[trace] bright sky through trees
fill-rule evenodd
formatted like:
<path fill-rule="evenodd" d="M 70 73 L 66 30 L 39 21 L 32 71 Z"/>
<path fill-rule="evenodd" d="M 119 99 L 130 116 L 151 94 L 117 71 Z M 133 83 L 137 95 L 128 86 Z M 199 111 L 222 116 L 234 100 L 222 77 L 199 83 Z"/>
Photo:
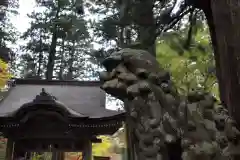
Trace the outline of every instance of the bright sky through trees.
<path fill-rule="evenodd" d="M 27 28 L 30 27 L 29 18 L 28 19 L 27 14 L 31 13 L 34 9 L 35 4 L 35 0 L 19 0 L 19 6 L 20 4 L 18 11 L 19 11 L 19 15 L 15 17 L 11 17 L 12 21 L 16 27 L 20 32 L 22 32 L 26 31 Z"/>
<path fill-rule="evenodd" d="M 16 17 L 11 17 L 11 20 L 14 25 L 21 34 L 27 30 L 30 26 L 30 20 L 27 15 L 34 11 L 39 10 L 41 10 L 34 5 L 36 5 L 35 0 L 19 0 L 19 10 L 18 8 L 19 15 L 15 16 Z M 115 110 L 119 108 L 116 104 L 107 100 L 106 105 L 107 108 L 110 109 Z M 91 15 L 89 15 L 88 11 L 85 11 L 87 16 L 86 15 L 86 19 L 90 19 L 89 18 L 98 20 L 98 19 L 102 17 Z M 100 48 L 102 46 L 93 42 L 93 48 L 96 49 Z M 19 44 L 20 45 L 25 42 L 21 40 L 19 41 L 18 40 L 17 49 Z M 91 30 L 90 33 L 91 35 Z"/>

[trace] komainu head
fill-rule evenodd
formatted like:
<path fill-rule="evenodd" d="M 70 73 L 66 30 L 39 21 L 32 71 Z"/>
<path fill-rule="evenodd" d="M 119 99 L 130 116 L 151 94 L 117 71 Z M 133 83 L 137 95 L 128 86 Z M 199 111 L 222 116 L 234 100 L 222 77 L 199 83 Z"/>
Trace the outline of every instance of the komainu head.
<path fill-rule="evenodd" d="M 164 81 L 168 81 L 170 78 L 169 74 L 159 67 L 159 65 L 155 58 L 150 54 L 147 51 L 134 49 L 128 49 L 126 48 L 114 53 L 103 61 L 103 65 L 106 69 L 106 71 L 100 73 L 100 78 L 104 83 L 101 88 L 113 96 L 122 100 L 132 95 L 128 94 L 133 94 L 138 92 L 133 90 L 133 84 L 145 84 L 138 81 L 145 81 L 150 82 L 156 84 L 160 84 Z M 129 92 L 131 87 L 131 93 Z M 135 87 L 138 88 L 140 87 Z"/>

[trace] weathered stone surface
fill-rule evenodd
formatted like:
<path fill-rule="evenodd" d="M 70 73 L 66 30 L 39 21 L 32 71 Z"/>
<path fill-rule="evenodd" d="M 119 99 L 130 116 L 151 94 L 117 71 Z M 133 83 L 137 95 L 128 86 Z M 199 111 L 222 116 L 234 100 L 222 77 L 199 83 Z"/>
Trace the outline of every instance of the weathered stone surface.
<path fill-rule="evenodd" d="M 131 120 L 131 130 L 135 141 L 133 143 L 135 147 L 137 157 L 134 158 L 137 160 L 198 160 L 202 159 L 209 160 L 225 160 L 236 157 L 240 155 L 239 136 L 240 134 L 233 119 L 228 116 L 227 110 L 220 105 L 217 105 L 215 100 L 209 93 L 195 92 L 190 93 L 186 98 L 179 97 L 170 79 L 170 74 L 161 68 L 155 58 L 145 51 L 132 49 L 124 49 L 115 53 L 106 59 L 103 63 L 107 70 L 107 72 L 100 74 L 100 78 L 104 83 L 102 87 L 106 92 L 124 101 L 126 105 L 126 111 Z"/>

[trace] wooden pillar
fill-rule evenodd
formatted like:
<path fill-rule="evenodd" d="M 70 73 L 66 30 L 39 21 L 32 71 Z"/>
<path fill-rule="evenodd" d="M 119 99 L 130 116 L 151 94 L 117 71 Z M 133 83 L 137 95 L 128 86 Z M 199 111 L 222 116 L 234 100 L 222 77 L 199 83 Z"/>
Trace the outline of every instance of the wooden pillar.
<path fill-rule="evenodd" d="M 130 123 L 128 118 L 127 118 L 125 126 L 126 132 L 127 149 L 127 159 L 130 160 L 135 160 L 136 158 L 135 151 L 135 147 L 134 145 L 132 132 L 130 125 L 132 125 L 128 123 Z"/>
<path fill-rule="evenodd" d="M 65 156 L 64 152 L 58 151 L 53 151 L 52 154 L 52 160 L 64 160 L 65 158 Z"/>
<path fill-rule="evenodd" d="M 31 159 L 31 152 L 27 151 L 25 154 L 25 159 L 27 160 Z"/>
<path fill-rule="evenodd" d="M 134 125 L 131 122 L 130 116 L 127 115 L 125 122 L 126 139 L 127 143 L 127 160 L 134 160 L 138 159 L 135 157 L 137 157 L 135 153 L 136 153 L 135 151 L 135 147 L 134 143 L 132 127 L 131 125 Z M 127 113 L 130 113 L 128 104 L 126 101 L 124 104 L 125 109 Z"/>
<path fill-rule="evenodd" d="M 84 145 L 83 156 L 83 160 L 92 160 L 92 144 L 90 139 L 88 139 Z"/>
<path fill-rule="evenodd" d="M 59 152 L 59 160 L 64 160 L 65 158 L 65 152 Z"/>
<path fill-rule="evenodd" d="M 12 157 L 13 160 L 23 158 L 25 158 L 27 150 L 26 152 L 26 150 L 21 142 L 17 141 L 15 141 L 14 144 L 13 159 Z"/>
<path fill-rule="evenodd" d="M 13 160 L 13 156 L 14 146 L 14 141 L 12 139 L 8 139 L 7 141 L 7 145 L 6 150 L 5 160 Z"/>

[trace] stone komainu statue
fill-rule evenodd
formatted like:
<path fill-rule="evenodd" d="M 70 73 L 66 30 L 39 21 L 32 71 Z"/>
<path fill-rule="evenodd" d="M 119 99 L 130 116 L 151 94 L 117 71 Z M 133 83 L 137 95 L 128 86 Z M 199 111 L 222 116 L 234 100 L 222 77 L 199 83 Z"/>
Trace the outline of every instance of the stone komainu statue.
<path fill-rule="evenodd" d="M 100 78 L 104 83 L 101 88 L 113 96 L 124 101 L 127 115 L 130 120 L 129 124 L 134 146 L 135 160 L 215 160 L 240 159 L 239 132 L 233 119 L 228 116 L 228 112 L 222 105 L 217 105 L 215 99 L 210 94 L 198 92 L 191 94 L 184 98 L 180 98 L 170 79 L 170 75 L 160 67 L 156 59 L 147 52 L 142 50 L 128 49 L 124 49 L 114 53 L 102 62 L 107 71 L 100 73 Z"/>

